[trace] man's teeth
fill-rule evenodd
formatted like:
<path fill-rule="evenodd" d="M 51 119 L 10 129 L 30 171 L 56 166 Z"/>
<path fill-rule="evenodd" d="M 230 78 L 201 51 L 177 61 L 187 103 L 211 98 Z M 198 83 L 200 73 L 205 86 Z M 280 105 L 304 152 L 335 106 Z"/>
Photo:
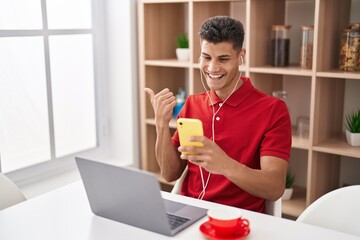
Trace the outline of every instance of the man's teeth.
<path fill-rule="evenodd" d="M 214 75 L 210 74 L 208 75 L 212 78 L 220 78 L 224 75 Z"/>

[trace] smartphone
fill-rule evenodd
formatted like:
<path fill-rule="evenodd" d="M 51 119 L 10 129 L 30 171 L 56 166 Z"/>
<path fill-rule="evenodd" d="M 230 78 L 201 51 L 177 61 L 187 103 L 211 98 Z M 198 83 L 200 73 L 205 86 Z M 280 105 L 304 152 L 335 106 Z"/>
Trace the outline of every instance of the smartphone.
<path fill-rule="evenodd" d="M 194 136 L 203 136 L 203 128 L 202 123 L 199 119 L 185 118 L 179 118 L 177 121 L 177 128 L 179 136 L 180 144 L 182 146 L 202 146 L 204 145 L 200 142 L 190 142 L 188 141 L 189 137 Z M 195 154 L 197 153 L 191 152 L 183 152 L 183 154 Z"/>

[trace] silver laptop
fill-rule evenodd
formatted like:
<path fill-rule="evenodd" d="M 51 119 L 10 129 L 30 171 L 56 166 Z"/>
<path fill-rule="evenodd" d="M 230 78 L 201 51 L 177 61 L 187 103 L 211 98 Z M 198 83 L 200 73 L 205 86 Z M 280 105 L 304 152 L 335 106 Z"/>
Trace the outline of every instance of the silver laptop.
<path fill-rule="evenodd" d="M 207 209 L 192 206 L 168 200 L 162 198 L 160 192 L 160 186 L 155 175 L 135 168 L 115 166 L 80 157 L 76 157 L 76 162 L 85 188 L 92 212 L 96 215 L 151 231 L 170 236 L 174 235 L 180 231 L 206 215 Z"/>

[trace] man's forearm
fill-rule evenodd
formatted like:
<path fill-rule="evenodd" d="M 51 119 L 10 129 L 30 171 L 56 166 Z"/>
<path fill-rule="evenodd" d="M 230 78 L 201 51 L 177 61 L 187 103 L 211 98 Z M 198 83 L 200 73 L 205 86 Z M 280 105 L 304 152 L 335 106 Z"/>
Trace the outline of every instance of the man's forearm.
<path fill-rule="evenodd" d="M 165 180 L 170 182 L 176 180 L 180 177 L 182 172 L 185 167 L 185 162 L 179 158 L 179 154 L 175 147 L 172 145 L 170 130 L 168 126 L 157 126 L 156 129 L 157 133 L 157 137 L 156 141 L 155 150 L 156 157 L 161 170 L 161 174 Z"/>
<path fill-rule="evenodd" d="M 234 162 L 233 163 L 232 167 L 227 168 L 230 170 L 224 172 L 224 176 L 226 177 L 235 184 L 252 195 L 263 198 L 275 201 L 280 198 L 283 193 L 285 186 L 285 177 L 287 169 L 288 162 L 282 159 L 274 157 L 263 157 L 263 164 L 263 169 L 253 169 L 241 164 L 242 163 Z"/>

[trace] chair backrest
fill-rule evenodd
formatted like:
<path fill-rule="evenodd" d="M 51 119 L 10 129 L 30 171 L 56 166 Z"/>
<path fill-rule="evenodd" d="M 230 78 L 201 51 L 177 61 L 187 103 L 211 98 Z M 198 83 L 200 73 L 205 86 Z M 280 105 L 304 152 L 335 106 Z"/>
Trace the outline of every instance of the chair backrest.
<path fill-rule="evenodd" d="M 265 200 L 265 202 L 266 214 L 281 218 L 282 214 L 282 203 L 281 198 L 276 201 Z M 175 183 L 175 184 L 171 192 L 171 193 L 176 194 L 180 194 L 181 190 L 181 187 L 188 170 L 187 165 L 181 176 Z"/>
<path fill-rule="evenodd" d="M 355 235 L 360 236 L 360 226 L 359 222 L 360 210 L 360 185 L 354 185 L 337 189 L 326 194 L 322 196 L 306 208 L 302 214 L 298 217 L 296 221 L 306 223 L 344 232 Z"/>
<path fill-rule="evenodd" d="M 8 207 L 26 200 L 25 196 L 23 194 L 17 186 L 7 177 L 4 174 L 0 173 L 0 210 L 1 210 Z"/>
<path fill-rule="evenodd" d="M 278 200 L 274 201 L 269 200 L 265 200 L 265 204 L 266 214 L 281 218 L 282 216 L 282 200 L 280 197 Z"/>
<path fill-rule="evenodd" d="M 188 167 L 186 166 L 182 174 L 178 180 L 176 180 L 176 181 L 173 188 L 172 187 L 171 193 L 176 194 L 180 194 L 181 190 L 181 187 L 186 175 L 188 171 Z"/>

